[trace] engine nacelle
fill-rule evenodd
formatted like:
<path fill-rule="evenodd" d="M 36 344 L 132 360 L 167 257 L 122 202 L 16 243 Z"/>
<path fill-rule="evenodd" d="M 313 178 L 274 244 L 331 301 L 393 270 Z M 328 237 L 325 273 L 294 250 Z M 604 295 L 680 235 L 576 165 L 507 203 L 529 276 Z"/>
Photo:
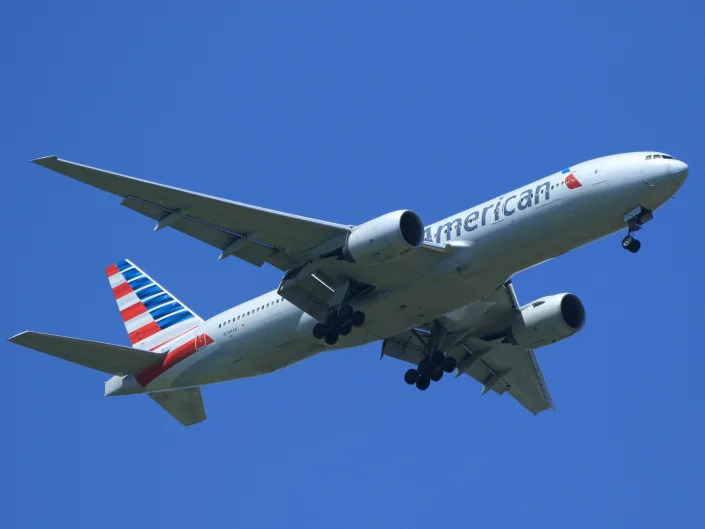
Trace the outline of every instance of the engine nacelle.
<path fill-rule="evenodd" d="M 583 304 L 575 294 L 564 293 L 541 298 L 521 308 L 520 313 L 511 328 L 512 334 L 517 344 L 526 348 L 536 348 L 557 342 L 573 335 L 583 328 L 586 316 Z"/>
<path fill-rule="evenodd" d="M 378 264 L 392 261 L 408 250 L 419 247 L 423 243 L 424 235 L 424 226 L 418 215 L 411 210 L 401 210 L 386 214 L 354 228 L 350 234 L 347 242 L 342 251 L 345 259 L 350 262 L 355 262 L 363 264 Z"/>

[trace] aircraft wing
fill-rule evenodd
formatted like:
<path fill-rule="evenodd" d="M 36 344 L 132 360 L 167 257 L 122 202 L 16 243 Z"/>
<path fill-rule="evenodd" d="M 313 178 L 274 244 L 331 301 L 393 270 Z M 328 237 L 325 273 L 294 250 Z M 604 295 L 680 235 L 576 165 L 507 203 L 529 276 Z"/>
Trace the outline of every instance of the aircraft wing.
<path fill-rule="evenodd" d="M 489 296 L 477 302 L 452 312 L 439 319 L 439 323 L 449 330 L 446 340 L 448 354 L 456 358 L 458 365 L 456 377 L 466 374 L 483 384 L 482 393 L 493 391 L 499 394 L 507 392 L 534 415 L 549 408 L 554 409 L 553 403 L 533 350 L 523 348 L 507 341 L 504 331 L 508 329 L 519 307 L 512 283 L 508 281 Z M 417 329 L 411 329 L 384 341 L 382 354 L 403 360 L 416 365 L 421 361 L 430 332 L 430 325 Z"/>
<path fill-rule="evenodd" d="M 340 302 L 338 292 L 344 292 L 349 297 L 362 295 L 374 288 L 387 288 L 419 276 L 447 257 L 449 250 L 439 245 L 431 246 L 426 243 L 419 248 L 406 252 L 393 262 L 382 266 L 351 263 L 336 257 L 346 242 L 352 226 L 327 222 L 245 204 L 127 176 L 48 156 L 32 160 L 37 164 L 79 181 L 122 197 L 122 205 L 156 221 L 155 230 L 171 227 L 219 249 L 221 259 L 233 255 L 260 267 L 265 261 L 286 272 L 279 289 L 280 295 L 321 321 L 325 321 L 331 307 Z"/>
<path fill-rule="evenodd" d="M 54 155 L 32 160 L 37 164 L 103 190 L 122 196 L 122 205 L 157 221 L 156 230 L 166 227 L 171 227 L 221 250 L 221 258 L 233 255 L 258 266 L 268 262 L 282 270 L 288 270 L 308 260 L 307 252 L 327 243 L 334 244 L 339 240 L 342 246 L 351 227 L 249 205 L 118 174 L 60 159 Z"/>

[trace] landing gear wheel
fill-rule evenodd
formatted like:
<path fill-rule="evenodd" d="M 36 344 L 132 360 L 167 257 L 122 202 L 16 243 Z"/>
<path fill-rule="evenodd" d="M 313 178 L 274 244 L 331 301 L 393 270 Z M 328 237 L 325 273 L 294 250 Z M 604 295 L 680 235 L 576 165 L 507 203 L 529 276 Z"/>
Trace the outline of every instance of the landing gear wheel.
<path fill-rule="evenodd" d="M 419 373 L 427 375 L 428 374 L 432 371 L 432 367 L 428 357 L 425 357 L 419 364 L 417 370 L 418 368 Z"/>
<path fill-rule="evenodd" d="M 441 351 L 437 351 L 431 355 L 431 360 L 430 358 L 431 363 L 434 367 L 438 367 L 442 366 L 445 359 L 445 354 Z"/>
<path fill-rule="evenodd" d="M 626 249 L 632 253 L 638 252 L 641 246 L 641 243 L 630 235 L 628 235 L 623 239 L 622 243 L 622 247 Z"/>
<path fill-rule="evenodd" d="M 422 376 L 419 376 L 416 382 L 416 386 L 419 390 L 423 391 L 427 389 L 430 385 L 430 379 L 429 377 L 425 375 L 420 375 Z"/>
<path fill-rule="evenodd" d="M 352 318 L 351 322 L 354 327 L 359 327 L 363 325 L 365 321 L 365 315 L 363 312 L 359 311 L 355 311 L 352 316 Z"/>
<path fill-rule="evenodd" d="M 456 369 L 457 365 L 457 360 L 453 357 L 449 356 L 445 358 L 443 365 L 443 370 L 447 373 L 451 373 Z"/>
<path fill-rule="evenodd" d="M 320 323 L 319 323 L 314 326 L 313 331 L 313 335 L 316 339 L 320 339 L 324 338 L 324 337 L 328 331 L 329 330 L 327 325 Z"/>
<path fill-rule="evenodd" d="M 443 370 L 441 369 L 437 369 L 430 374 L 430 379 L 435 382 L 436 382 L 440 381 L 443 375 Z"/>
<path fill-rule="evenodd" d="M 337 343 L 339 337 L 339 333 L 338 332 L 334 330 L 329 330 L 325 335 L 325 342 L 329 345 L 333 345 Z"/>
<path fill-rule="evenodd" d="M 339 330 L 339 334 L 343 336 L 347 336 L 351 332 L 352 328 L 352 324 L 351 323 L 347 323 L 338 329 Z"/>
<path fill-rule="evenodd" d="M 352 319 L 354 313 L 353 308 L 349 305 L 343 305 L 339 308 L 338 315 L 338 320 L 344 324 L 348 322 Z"/>
<path fill-rule="evenodd" d="M 412 368 L 407 371 L 404 376 L 404 379 L 407 384 L 412 385 L 416 384 L 416 383 L 419 378 L 419 372 L 415 369 Z"/>

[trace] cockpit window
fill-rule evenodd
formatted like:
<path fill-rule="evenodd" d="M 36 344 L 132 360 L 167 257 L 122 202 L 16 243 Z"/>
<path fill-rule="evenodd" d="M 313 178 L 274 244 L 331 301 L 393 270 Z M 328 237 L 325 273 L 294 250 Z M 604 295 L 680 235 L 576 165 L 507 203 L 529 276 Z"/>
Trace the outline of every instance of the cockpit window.
<path fill-rule="evenodd" d="M 653 159 L 661 159 L 661 155 L 659 154 L 654 154 L 653 157 Z"/>
<path fill-rule="evenodd" d="M 664 154 L 664 155 L 661 156 L 665 159 L 675 159 L 672 156 Z"/>
<path fill-rule="evenodd" d="M 647 155 L 644 160 L 659 159 L 674 159 L 674 157 L 666 154 L 655 154 L 651 155 Z"/>
<path fill-rule="evenodd" d="M 652 159 L 652 155 L 647 155 L 645 159 L 647 160 L 651 160 Z"/>

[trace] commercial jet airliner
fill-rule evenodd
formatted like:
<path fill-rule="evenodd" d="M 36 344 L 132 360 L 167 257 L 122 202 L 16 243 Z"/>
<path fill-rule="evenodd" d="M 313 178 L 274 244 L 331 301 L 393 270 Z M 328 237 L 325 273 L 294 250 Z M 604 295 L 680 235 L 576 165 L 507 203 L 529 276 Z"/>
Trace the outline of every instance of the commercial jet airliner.
<path fill-rule="evenodd" d="M 518 272 L 621 229 L 627 229 L 621 247 L 636 254 L 641 243 L 633 236 L 682 185 L 688 174 L 688 165 L 660 152 L 635 152 L 598 158 L 572 166 L 425 227 L 415 211 L 395 211 L 356 226 L 332 223 L 257 207 L 105 171 L 50 156 L 33 160 L 42 166 L 121 197 L 121 204 L 158 222 L 154 229 L 172 228 L 220 249 L 220 259 L 235 256 L 259 267 L 267 262 L 284 273 L 278 288 L 204 321 L 129 259 L 108 266 L 106 272 L 132 347 L 27 331 L 10 338 L 11 342 L 113 375 L 105 384 L 105 396 L 146 393 L 184 426 L 206 419 L 200 386 L 272 372 L 326 350 L 347 348 L 383 339 L 381 354 L 412 363 L 402 379 L 422 391 L 448 373 L 471 376 L 482 385 L 482 392 L 508 393 L 534 415 L 554 406 L 533 350 L 565 339 L 583 329 L 586 311 L 578 296 L 568 293 L 549 295 L 522 306 L 518 301 L 511 279 Z"/>

